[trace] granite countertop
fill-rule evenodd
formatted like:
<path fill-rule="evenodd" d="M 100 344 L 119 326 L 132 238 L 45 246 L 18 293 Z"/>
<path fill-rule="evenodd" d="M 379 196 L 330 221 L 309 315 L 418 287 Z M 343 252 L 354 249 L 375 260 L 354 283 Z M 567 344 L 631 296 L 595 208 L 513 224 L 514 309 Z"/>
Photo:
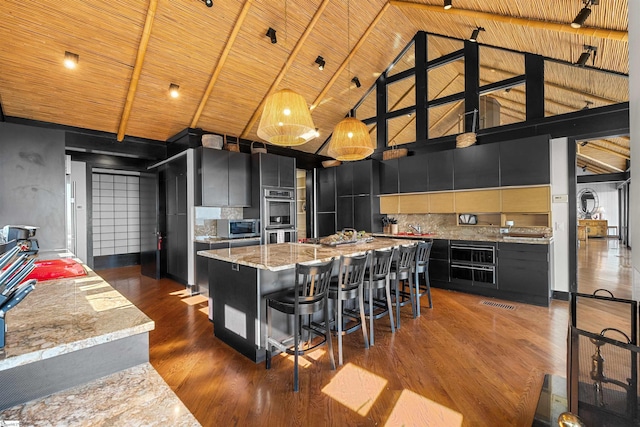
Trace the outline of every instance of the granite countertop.
<path fill-rule="evenodd" d="M 553 237 L 512 237 L 494 234 L 495 235 L 467 234 L 462 234 L 450 232 L 432 232 L 430 233 L 421 235 L 411 234 L 398 234 L 398 235 L 379 233 L 373 233 L 373 236 L 380 237 L 384 237 L 398 239 L 440 239 L 455 240 L 478 241 L 514 243 L 539 244 L 549 244 L 553 241 Z"/>
<path fill-rule="evenodd" d="M 145 363 L 96 380 L 89 383 L 56 393 L 49 396 L 9 408 L 0 412 L 0 421 L 19 421 L 20 425 L 55 425 L 76 426 L 97 425 L 146 426 L 199 426 L 199 423 L 149 363 Z"/>
<path fill-rule="evenodd" d="M 385 249 L 406 243 L 406 240 L 386 238 L 377 238 L 368 243 L 343 245 L 332 247 L 315 244 L 295 243 L 284 243 L 216 250 L 198 251 L 198 255 L 219 260 L 271 271 L 279 271 L 294 268 L 296 263 L 319 262 L 325 262 L 333 258 L 338 258 L 342 255 L 352 255 L 365 252 L 370 250 Z"/>
<path fill-rule="evenodd" d="M 213 236 L 196 236 L 193 241 L 197 243 L 225 243 L 235 241 L 254 241 L 252 240 L 258 241 L 261 239 L 260 236 L 255 237 L 241 238 L 228 238 Z"/>
<path fill-rule="evenodd" d="M 88 274 L 82 277 L 41 281 L 36 284 L 36 288 L 17 306 L 6 314 L 7 331 L 5 348 L 0 349 L 0 371 L 111 341 L 154 330 L 154 322 L 94 272 L 85 266 Z M 43 253 L 38 259 L 56 258 L 56 255 Z"/>

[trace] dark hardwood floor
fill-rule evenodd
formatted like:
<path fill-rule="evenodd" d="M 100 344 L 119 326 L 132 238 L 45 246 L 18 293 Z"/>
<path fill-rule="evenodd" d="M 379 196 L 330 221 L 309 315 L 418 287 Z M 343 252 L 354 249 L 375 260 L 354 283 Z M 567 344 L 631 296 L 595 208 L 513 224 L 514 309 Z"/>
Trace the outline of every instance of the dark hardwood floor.
<path fill-rule="evenodd" d="M 292 361 L 278 356 L 268 372 L 262 364 L 256 365 L 214 337 L 206 312 L 206 303 L 185 295 L 183 286 L 167 279 L 157 281 L 141 276 L 139 266 L 99 271 L 100 275 L 155 321 L 155 330 L 150 333 L 150 362 L 199 421 L 205 426 L 254 425 L 359 425 L 402 424 L 450 426 L 459 425 L 470 426 L 530 426 L 545 372 L 565 376 L 568 303 L 554 300 L 548 309 L 514 302 L 515 311 L 482 305 L 480 297 L 438 289 L 433 290 L 434 309 L 424 308 L 420 318 L 412 320 L 410 308 L 405 306 L 401 330 L 394 334 L 390 333 L 388 319 L 376 322 L 376 345 L 368 350 L 362 348 L 362 337 L 353 333 L 345 338 L 345 365 L 331 371 L 325 347 L 302 363 L 299 394 L 292 392 Z"/>

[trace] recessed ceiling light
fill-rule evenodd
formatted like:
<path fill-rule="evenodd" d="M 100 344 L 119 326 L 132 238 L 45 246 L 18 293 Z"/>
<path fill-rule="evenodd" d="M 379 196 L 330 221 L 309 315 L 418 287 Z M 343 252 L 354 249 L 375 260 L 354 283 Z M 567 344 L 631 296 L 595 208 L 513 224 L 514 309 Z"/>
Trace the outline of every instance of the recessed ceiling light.
<path fill-rule="evenodd" d="M 169 89 L 169 93 L 172 98 L 178 98 L 179 96 L 179 85 L 178 85 L 171 83 Z"/>
<path fill-rule="evenodd" d="M 69 69 L 75 69 L 77 65 L 79 60 L 79 56 L 77 54 L 67 51 L 65 51 L 65 53 L 64 66 Z"/>

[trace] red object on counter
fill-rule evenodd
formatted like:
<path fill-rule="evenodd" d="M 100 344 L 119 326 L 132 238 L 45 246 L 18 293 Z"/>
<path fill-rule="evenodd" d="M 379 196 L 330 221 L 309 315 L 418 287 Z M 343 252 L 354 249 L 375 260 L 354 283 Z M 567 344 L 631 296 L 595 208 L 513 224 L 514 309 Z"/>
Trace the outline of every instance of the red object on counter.
<path fill-rule="evenodd" d="M 70 258 L 38 261 L 34 262 L 35 268 L 24 280 L 35 279 L 39 281 L 53 280 L 53 279 L 77 277 L 86 275 L 87 273 L 81 264 Z"/>

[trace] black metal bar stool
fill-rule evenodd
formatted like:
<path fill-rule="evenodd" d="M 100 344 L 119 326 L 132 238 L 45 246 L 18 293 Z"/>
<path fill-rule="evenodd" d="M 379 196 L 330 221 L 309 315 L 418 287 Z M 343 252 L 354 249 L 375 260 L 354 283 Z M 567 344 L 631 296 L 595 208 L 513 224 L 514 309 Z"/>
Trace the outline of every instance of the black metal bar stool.
<path fill-rule="evenodd" d="M 335 301 L 335 317 L 336 327 L 335 331 L 338 338 L 338 355 L 339 365 L 343 365 L 342 336 L 362 328 L 365 349 L 369 348 L 364 311 L 363 284 L 367 265 L 369 258 L 369 253 L 358 256 L 341 256 L 339 266 L 338 276 L 332 280 L 329 289 L 329 298 Z M 345 303 L 351 300 L 357 300 L 358 311 L 345 307 Z M 344 317 L 353 322 L 349 327 L 345 329 L 344 324 Z"/>
<path fill-rule="evenodd" d="M 429 262 L 430 254 L 433 242 L 431 241 L 420 241 L 417 246 L 414 266 L 415 298 L 416 308 L 415 310 L 416 316 L 420 316 L 420 297 L 427 293 L 429 304 L 429 308 L 432 308 L 432 301 L 429 277 Z M 420 274 L 424 274 L 424 286 L 420 280 Z"/>
<path fill-rule="evenodd" d="M 266 296 L 266 321 L 267 325 L 266 350 L 266 368 L 270 369 L 271 365 L 272 351 L 274 347 L 294 356 L 294 391 L 298 391 L 299 387 L 298 372 L 298 357 L 326 343 L 328 344 L 331 365 L 331 369 L 336 369 L 332 345 L 330 329 L 310 320 L 307 325 L 302 325 L 302 316 L 311 316 L 316 313 L 323 312 L 324 323 L 328 325 L 329 316 L 328 299 L 328 291 L 332 273 L 333 259 L 327 263 L 311 265 L 295 264 L 295 287 Z M 294 317 L 293 346 L 284 344 L 291 341 L 290 337 L 282 341 L 274 339 L 272 335 L 272 323 L 271 308 Z M 301 337 L 303 330 L 308 332 L 308 341 L 301 343 Z M 313 343 L 311 334 L 322 337 L 319 342 Z"/>
<path fill-rule="evenodd" d="M 398 254 L 398 259 L 391 265 L 390 278 L 393 284 L 395 298 L 393 304 L 396 309 L 396 328 L 400 329 L 400 308 L 411 303 L 413 317 L 416 318 L 413 285 L 413 267 L 415 260 L 417 244 L 401 245 Z M 405 290 L 405 283 L 408 282 L 408 291 Z M 402 282 L 402 290 L 400 287 Z"/>
<path fill-rule="evenodd" d="M 363 286 L 364 290 L 368 292 L 368 312 L 365 312 L 365 318 L 369 318 L 369 341 L 370 345 L 374 345 L 374 319 L 378 319 L 383 317 L 388 314 L 390 320 L 391 332 L 395 333 L 390 286 L 390 275 L 391 265 L 395 252 L 395 248 L 385 250 L 377 250 L 373 252 L 370 265 L 367 272 Z M 378 290 L 385 289 L 385 299 L 383 300 L 374 296 L 374 290 Z"/>

